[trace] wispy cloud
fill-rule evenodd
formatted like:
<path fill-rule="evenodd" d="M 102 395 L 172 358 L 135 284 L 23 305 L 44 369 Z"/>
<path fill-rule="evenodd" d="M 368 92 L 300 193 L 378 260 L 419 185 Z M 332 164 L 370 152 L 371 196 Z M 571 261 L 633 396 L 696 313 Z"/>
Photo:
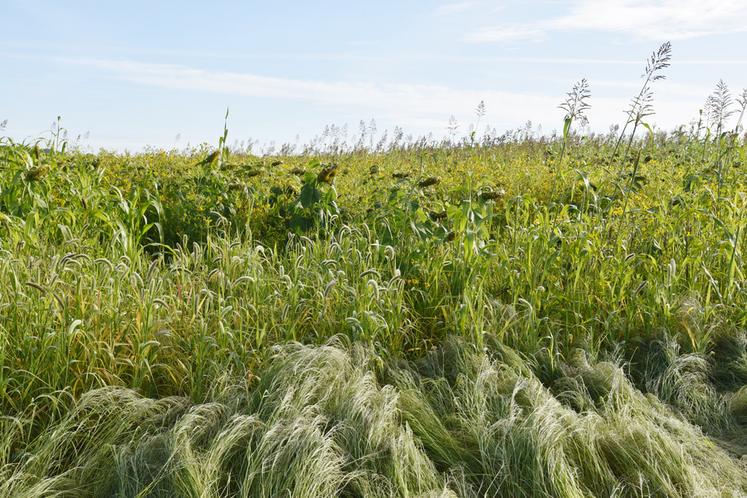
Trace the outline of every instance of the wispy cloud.
<path fill-rule="evenodd" d="M 529 120 L 552 128 L 557 124 L 556 107 L 562 91 L 555 95 L 533 94 L 482 89 L 459 89 L 445 86 L 421 84 L 385 84 L 369 82 L 327 81 L 275 77 L 244 73 L 212 71 L 179 65 L 147 63 L 123 60 L 85 59 L 56 59 L 61 63 L 93 67 L 126 81 L 174 90 L 209 92 L 261 98 L 304 101 L 344 112 L 359 118 L 366 113 L 384 122 L 413 128 L 415 132 L 443 130 L 450 114 L 454 114 L 463 122 L 471 122 L 475 105 L 483 99 L 488 105 L 487 122 L 502 129 L 519 126 Z M 672 87 L 668 93 L 663 84 L 656 105 L 660 111 L 659 126 L 669 127 L 688 121 L 695 113 L 705 95 L 690 87 Z M 598 98 L 594 100 L 591 116 L 598 129 L 605 129 L 608 124 L 619 121 L 627 105 L 628 83 L 612 81 L 599 84 L 623 90 L 620 97 Z"/>
<path fill-rule="evenodd" d="M 555 17 L 533 21 L 482 27 L 467 36 L 466 41 L 481 43 L 539 39 L 554 32 L 571 32 L 598 31 L 625 35 L 641 40 L 673 40 L 747 31 L 747 3 L 743 0 L 657 0 L 653 1 L 635 0 L 574 0 L 568 3 L 567 13 Z"/>
<path fill-rule="evenodd" d="M 350 109 L 357 113 L 366 112 L 397 124 L 406 125 L 411 124 L 422 129 L 425 123 L 430 123 L 431 127 L 443 128 L 451 113 L 470 115 L 475 106 L 482 100 L 493 103 L 494 109 L 500 109 L 500 120 L 507 123 L 521 124 L 531 115 L 539 116 L 555 106 L 555 99 L 548 96 L 490 90 L 458 89 L 445 86 L 424 84 L 386 84 L 367 82 L 330 81 L 274 77 L 246 73 L 211 71 L 173 64 L 158 64 L 121 60 L 57 58 L 57 62 L 97 68 L 126 81 L 175 90 L 210 92 L 252 97 L 303 101 L 324 105 L 331 109 L 343 110 Z"/>
<path fill-rule="evenodd" d="M 506 24 L 508 25 L 493 26 L 479 29 L 472 33 L 466 36 L 466 41 L 477 43 L 518 42 L 519 41 L 538 41 L 545 38 L 547 30 L 538 24 Z"/>
<path fill-rule="evenodd" d="M 115 59 L 26 56 L 35 61 L 67 65 L 76 70 L 86 69 L 87 79 L 93 74 L 101 77 L 166 89 L 171 98 L 192 101 L 197 93 L 210 93 L 269 100 L 298 102 L 298 108 L 315 112 L 342 122 L 355 122 L 360 119 L 374 117 L 383 128 L 398 125 L 415 134 L 432 132 L 438 136 L 445 133 L 449 115 L 455 115 L 464 130 L 474 119 L 474 107 L 482 100 L 486 101 L 488 111 L 483 122 L 501 131 L 521 126 L 528 121 L 543 126 L 545 131 L 559 128 L 562 116 L 556 107 L 566 89 L 566 81 L 549 82 L 549 87 L 542 92 L 502 91 L 489 88 L 467 88 L 433 84 L 385 83 L 370 81 L 336 81 L 269 76 L 244 72 L 209 70 L 191 66 Z M 657 87 L 656 115 L 652 122 L 663 128 L 670 128 L 693 119 L 710 89 L 675 84 L 666 80 Z M 592 108 L 589 115 L 593 129 L 606 130 L 608 126 L 621 120 L 629 98 L 638 89 L 634 82 L 603 80 L 596 82 L 592 79 Z"/>
<path fill-rule="evenodd" d="M 138 50 L 121 50 L 117 48 L 113 57 L 132 59 L 143 57 L 167 59 L 174 58 L 187 58 L 192 61 L 203 60 L 289 61 L 354 62 L 388 63 L 429 62 L 460 64 L 494 64 L 553 65 L 608 66 L 631 65 L 640 66 L 643 62 L 639 59 L 571 57 L 547 57 L 501 56 L 404 51 L 384 55 L 349 51 L 325 52 L 240 52 L 224 51 L 220 52 L 145 48 Z M 0 41 L 0 58 L 47 61 L 54 52 L 78 52 L 80 47 L 71 48 L 61 51 L 54 44 L 31 46 Z M 677 58 L 676 65 L 731 66 L 747 66 L 747 59 L 683 59 Z"/>
<path fill-rule="evenodd" d="M 433 14 L 440 16 L 445 16 L 457 14 L 465 12 L 474 8 L 478 6 L 480 2 L 474 1 L 460 1 L 458 2 L 452 2 L 443 4 L 437 7 Z"/>

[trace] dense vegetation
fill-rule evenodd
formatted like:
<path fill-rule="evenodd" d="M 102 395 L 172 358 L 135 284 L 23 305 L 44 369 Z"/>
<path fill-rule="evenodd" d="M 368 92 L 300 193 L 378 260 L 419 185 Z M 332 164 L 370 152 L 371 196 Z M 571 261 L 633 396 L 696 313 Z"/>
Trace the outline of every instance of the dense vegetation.
<path fill-rule="evenodd" d="M 546 139 L 520 133 L 442 142 L 393 140 L 375 148 L 364 135 L 357 145 L 336 143 L 297 154 L 258 157 L 227 149 L 225 132 L 215 150 L 92 155 L 66 149 L 59 133 L 44 143 L 20 144 L 4 139 L 0 153 L 0 494 L 6 496 L 745 496 L 747 489 L 747 291 L 745 262 L 747 219 L 747 148 L 736 119 L 746 102 L 732 102 L 724 84 L 709 100 L 702 123 L 670 133 L 655 132 L 644 122 L 652 101 L 642 89 L 624 129 L 605 135 L 577 135 L 572 131 L 587 106 L 588 88 L 583 80 L 568 96 L 564 134 Z M 651 82 L 664 66 L 652 55 Z"/>

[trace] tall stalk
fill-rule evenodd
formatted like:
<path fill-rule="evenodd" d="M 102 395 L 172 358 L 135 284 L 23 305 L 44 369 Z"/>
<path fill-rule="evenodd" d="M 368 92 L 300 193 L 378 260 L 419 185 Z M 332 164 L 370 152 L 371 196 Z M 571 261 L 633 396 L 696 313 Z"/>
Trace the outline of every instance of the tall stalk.
<path fill-rule="evenodd" d="M 649 58 L 643 75 L 644 81 L 639 93 L 631 100 L 630 106 L 627 112 L 627 119 L 625 124 L 617 141 L 613 151 L 613 157 L 617 154 L 620 145 L 628 128 L 632 123 L 633 129 L 625 153 L 621 162 L 621 174 L 624 167 L 626 157 L 638 126 L 642 123 L 643 119 L 654 114 L 653 105 L 653 93 L 652 84 L 657 81 L 665 79 L 665 75 L 661 74 L 663 70 L 670 66 L 671 56 L 671 42 L 664 42 L 657 50 L 653 52 Z"/>
<path fill-rule="evenodd" d="M 570 139 L 574 122 L 579 122 L 582 126 L 588 123 L 588 119 L 585 113 L 591 107 L 587 100 L 591 97 L 588 81 L 583 78 L 575 83 L 570 92 L 566 93 L 566 99 L 558 107 L 565 111 L 562 145 L 557 167 L 557 173 L 561 175 L 561 170 L 562 164 Z M 555 194 L 557 185 L 557 176 L 553 179 L 552 198 Z"/>
<path fill-rule="evenodd" d="M 724 132 L 729 118 L 738 111 L 733 108 L 734 102 L 727 85 L 723 80 L 719 80 L 712 95 L 709 96 L 706 102 L 706 112 L 710 122 L 715 126 L 715 137 L 717 148 L 716 158 L 717 192 L 717 196 L 720 200 L 724 181 L 724 174 L 725 158 L 734 147 L 736 139 L 736 128 L 734 133 Z"/>

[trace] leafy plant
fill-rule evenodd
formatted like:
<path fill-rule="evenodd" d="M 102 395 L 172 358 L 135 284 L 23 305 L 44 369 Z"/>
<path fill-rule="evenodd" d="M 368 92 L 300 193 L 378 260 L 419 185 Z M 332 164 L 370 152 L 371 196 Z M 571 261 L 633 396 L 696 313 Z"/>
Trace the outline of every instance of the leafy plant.
<path fill-rule="evenodd" d="M 333 181 L 337 169 L 337 165 L 325 165 L 312 160 L 308 165 L 308 169 L 315 169 L 322 168 L 318 175 L 308 171 L 304 174 L 299 195 L 289 209 L 289 228 L 298 233 L 307 232 L 315 228 L 324 230 L 332 225 L 340 214 L 336 201 L 337 196 Z"/>
<path fill-rule="evenodd" d="M 561 150 L 558 161 L 558 169 L 560 170 L 571 137 L 572 127 L 575 121 L 582 126 L 588 123 L 588 119 L 585 114 L 591 107 L 588 101 L 591 96 L 588 81 L 584 78 L 575 83 L 571 91 L 567 93 L 565 101 L 557 107 L 565 111 Z M 553 196 L 555 189 L 555 180 L 553 183 Z"/>
<path fill-rule="evenodd" d="M 353 144 L 346 142 L 345 127 L 329 126 L 317 141 L 301 147 L 272 146 L 253 154 L 254 144 L 227 148 L 227 119 L 217 146 L 128 154 L 79 152 L 61 130 L 27 144 L 0 137 L 0 472 L 0 496 L 672 496 L 744 496 L 747 490 L 742 461 L 747 407 L 747 319 L 745 138 L 740 127 L 747 100 L 745 93 L 728 103 L 725 83 L 700 123 L 668 133 L 648 125 L 652 85 L 669 61 L 666 46 L 653 55 L 627 130 L 580 135 L 589 89 L 581 79 L 561 106 L 565 114 L 563 136 L 542 136 L 531 126 L 500 134 L 488 128 L 478 138 L 476 125 L 462 138 L 409 137 L 397 129 L 390 140 L 365 123 Z M 734 119 L 740 113 L 735 127 L 725 118 L 718 135 L 713 115 Z M 614 154 L 622 136 L 629 144 L 622 159 Z M 647 137 L 630 138 L 643 127 Z"/>

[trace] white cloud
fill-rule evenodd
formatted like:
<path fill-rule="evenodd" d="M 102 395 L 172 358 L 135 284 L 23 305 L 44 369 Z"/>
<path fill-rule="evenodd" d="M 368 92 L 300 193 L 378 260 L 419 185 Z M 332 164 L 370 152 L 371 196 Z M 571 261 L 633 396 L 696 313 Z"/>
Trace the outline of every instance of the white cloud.
<path fill-rule="evenodd" d="M 481 89 L 460 89 L 439 85 L 417 84 L 385 84 L 369 82 L 336 82 L 273 77 L 244 73 L 211 71 L 178 65 L 94 59 L 56 59 L 60 62 L 94 67 L 127 81 L 175 90 L 222 93 L 260 98 L 303 101 L 339 111 L 355 120 L 365 116 L 373 116 L 385 126 L 399 125 L 414 133 L 443 132 L 450 115 L 456 115 L 464 128 L 474 120 L 474 108 L 482 99 L 487 103 L 488 112 L 483 122 L 501 129 L 515 128 L 530 120 L 536 124 L 542 124 L 546 131 L 559 127 L 560 117 L 557 105 L 565 89 L 560 89 L 557 95 L 544 95 Z M 696 113 L 707 93 L 702 93 L 700 88 L 671 84 L 665 80 L 657 89 L 656 116 L 652 121 L 665 128 L 688 122 Z M 600 81 L 599 87 L 620 88 L 619 97 L 592 98 L 591 120 L 594 129 L 604 130 L 612 123 L 620 122 L 633 89 L 628 82 Z"/>
<path fill-rule="evenodd" d="M 432 52 L 399 51 L 393 54 L 377 54 L 350 52 L 217 52 L 181 50 L 166 50 L 154 48 L 145 48 L 141 50 L 126 51 L 121 56 L 130 58 L 146 56 L 153 58 L 157 57 L 166 58 L 173 57 L 188 58 L 192 60 L 224 60 L 235 61 L 239 60 L 258 61 L 270 60 L 277 61 L 304 61 L 379 63 L 388 62 L 406 63 L 411 62 L 465 63 L 476 64 L 498 64 L 507 63 L 511 64 L 574 65 L 588 66 L 603 65 L 630 65 L 641 66 L 642 61 L 638 59 L 572 57 L 547 57 L 501 56 L 463 54 L 451 54 Z M 54 57 L 31 51 L 18 51 L 19 48 L 27 49 L 35 48 L 47 53 L 54 49 L 55 45 L 41 45 L 32 47 L 0 41 L 0 58 L 47 61 Z M 689 65 L 714 66 L 747 66 L 747 59 L 681 59 L 677 57 L 676 66 Z M 544 36 L 541 30 L 537 30 L 538 36 Z"/>
<path fill-rule="evenodd" d="M 480 3 L 476 1 L 461 1 L 457 2 L 452 2 L 443 4 L 435 9 L 434 14 L 438 16 L 445 16 L 457 14 L 467 11 L 477 6 Z"/>
<path fill-rule="evenodd" d="M 685 98 L 691 98 L 695 101 L 699 100 L 704 101 L 709 94 L 713 91 L 712 87 L 698 85 L 679 83 L 666 79 L 656 83 L 656 93 Z M 596 88 L 607 88 L 621 90 L 621 93 L 626 93 L 632 95 L 641 89 L 641 81 L 632 80 L 628 81 L 612 80 L 594 80 L 592 85 Z"/>
<path fill-rule="evenodd" d="M 466 41 L 478 43 L 485 43 L 527 41 L 537 41 L 545 37 L 546 30 L 536 25 L 526 24 L 524 25 L 519 24 L 515 25 L 507 25 L 482 28 L 466 36 Z"/>
<path fill-rule="evenodd" d="M 581 31 L 599 31 L 624 35 L 643 40 L 673 40 L 747 31 L 747 0 L 604 0 L 574 0 L 569 3 L 567 14 L 536 21 L 484 27 L 466 37 L 467 41 L 481 43 L 535 39 L 552 32 Z"/>
<path fill-rule="evenodd" d="M 737 32 L 747 30 L 747 3 L 743 0 L 664 0 L 654 1 L 628 0 L 609 0 L 604 2 L 584 0 L 577 3 L 569 15 L 554 20 L 552 24 L 555 29 L 587 29 L 618 32 L 632 35 L 638 38 L 651 39 L 674 39 L 689 38 L 719 33 Z"/>
<path fill-rule="evenodd" d="M 338 82 L 272 77 L 246 73 L 210 71 L 177 65 L 94 59 L 58 59 L 59 62 L 89 66 L 109 72 L 124 80 L 142 84 L 177 90 L 211 92 L 253 97 L 303 101 L 324 105 L 331 109 L 343 110 L 359 116 L 368 114 L 392 123 L 422 129 L 426 123 L 439 128 L 444 128 L 450 114 L 472 118 L 474 107 L 484 99 L 498 112 L 495 117 L 506 123 L 520 125 L 528 119 L 536 119 L 556 106 L 556 97 L 493 90 L 461 89 L 429 84 L 384 84 L 368 82 Z"/>

